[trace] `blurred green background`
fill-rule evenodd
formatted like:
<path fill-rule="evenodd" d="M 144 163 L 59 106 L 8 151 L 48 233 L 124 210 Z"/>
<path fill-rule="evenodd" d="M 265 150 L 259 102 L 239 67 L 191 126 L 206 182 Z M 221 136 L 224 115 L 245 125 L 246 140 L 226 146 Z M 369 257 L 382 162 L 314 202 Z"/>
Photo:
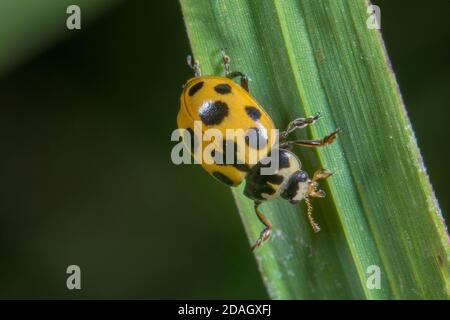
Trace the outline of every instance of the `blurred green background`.
<path fill-rule="evenodd" d="M 131 1 L 1 0 L 0 12 L 0 298 L 263 298 L 267 297 L 229 189 L 211 179 L 199 166 L 174 166 L 170 160 L 170 134 L 175 127 L 181 86 L 192 73 L 185 65 L 185 57 L 190 52 L 178 1 Z M 450 180 L 450 152 L 447 144 L 450 92 L 449 52 L 450 42 L 449 2 L 391 1 L 374 1 L 381 9 L 382 32 L 425 162 L 442 209 L 448 219 Z M 69 32 L 65 25 L 68 4 L 79 4 L 82 11 L 82 30 Z M 66 267 L 72 264 L 80 265 L 82 272 L 82 290 L 69 291 L 66 287 Z"/>

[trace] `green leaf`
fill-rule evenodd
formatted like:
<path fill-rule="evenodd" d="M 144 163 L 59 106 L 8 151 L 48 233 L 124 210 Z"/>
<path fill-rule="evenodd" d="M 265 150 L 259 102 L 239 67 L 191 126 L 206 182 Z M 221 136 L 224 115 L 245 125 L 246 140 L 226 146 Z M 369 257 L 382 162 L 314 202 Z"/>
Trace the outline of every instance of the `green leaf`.
<path fill-rule="evenodd" d="M 355 299 L 447 299 L 449 295 L 449 242 L 446 228 L 421 158 L 379 31 L 366 28 L 368 2 L 361 0 L 345 1 L 341 0 L 305 1 L 296 0 L 270 1 L 230 0 L 224 1 L 202 0 L 180 0 L 194 56 L 200 61 L 204 74 L 223 74 L 219 52 L 224 46 L 232 60 L 232 68 L 248 74 L 252 80 L 250 87 L 251 93 L 266 109 L 282 130 L 291 119 L 321 112 L 324 118 L 296 135 L 297 137 L 321 138 L 337 127 L 344 129 L 333 145 L 314 150 L 297 149 L 307 171 L 311 173 L 320 166 L 333 171 L 334 175 L 321 184 L 327 192 L 327 198 L 313 201 L 315 218 L 323 230 L 314 235 L 307 221 L 304 204 L 292 205 L 281 199 L 261 205 L 261 209 L 274 224 L 273 235 L 269 242 L 255 252 L 262 276 L 271 297 L 278 299 L 348 298 Z M 254 213 L 251 201 L 242 195 L 242 186 L 233 191 L 250 243 L 254 243 L 262 228 Z M 370 286 L 373 279 L 371 266 L 379 266 L 381 273 L 381 287 L 377 289 Z"/>

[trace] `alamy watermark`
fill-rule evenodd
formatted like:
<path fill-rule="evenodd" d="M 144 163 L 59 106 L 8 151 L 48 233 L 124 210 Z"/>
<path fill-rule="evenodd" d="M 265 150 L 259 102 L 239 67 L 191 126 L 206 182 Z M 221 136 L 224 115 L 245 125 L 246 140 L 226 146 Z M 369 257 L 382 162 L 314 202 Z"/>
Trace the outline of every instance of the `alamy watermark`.
<path fill-rule="evenodd" d="M 201 121 L 194 121 L 194 129 L 177 129 L 172 132 L 171 137 L 171 141 L 179 141 L 172 149 L 171 156 L 172 162 L 177 165 L 184 164 L 206 164 L 210 165 L 214 164 L 221 165 L 227 164 L 234 165 L 244 164 L 253 165 L 261 163 L 261 175 L 271 175 L 278 169 L 279 161 L 279 153 L 270 150 L 276 150 L 279 144 L 279 130 L 275 129 L 268 130 L 263 127 L 246 130 L 240 129 L 226 129 L 224 136 L 223 131 L 214 128 L 210 128 L 203 131 L 203 126 Z"/>
<path fill-rule="evenodd" d="M 380 289 L 381 289 L 381 268 L 377 265 L 371 265 L 367 267 L 367 271 L 366 272 L 368 276 L 366 280 L 366 286 L 369 290 Z"/>
<path fill-rule="evenodd" d="M 67 29 L 72 30 L 80 30 L 81 28 L 81 10 L 79 6 L 77 5 L 69 5 L 66 10 L 66 13 L 70 15 L 66 18 L 66 25 Z"/>
<path fill-rule="evenodd" d="M 80 290 L 81 288 L 81 270 L 79 266 L 77 265 L 69 265 L 66 270 L 66 273 L 69 274 L 69 275 L 66 281 L 66 285 L 69 290 L 73 290 L 75 289 Z"/>
<path fill-rule="evenodd" d="M 367 18 L 366 23 L 368 29 L 377 29 L 377 30 L 381 29 L 381 11 L 379 6 L 375 5 L 369 5 L 367 8 L 367 12 L 370 16 Z"/>

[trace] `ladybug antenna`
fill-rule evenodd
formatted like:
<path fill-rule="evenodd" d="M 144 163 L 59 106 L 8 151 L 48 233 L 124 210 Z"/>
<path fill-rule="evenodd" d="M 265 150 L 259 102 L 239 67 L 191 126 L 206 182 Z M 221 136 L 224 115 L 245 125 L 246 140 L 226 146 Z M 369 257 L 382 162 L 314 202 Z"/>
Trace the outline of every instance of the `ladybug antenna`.
<path fill-rule="evenodd" d="M 305 200 L 304 198 L 307 208 L 307 214 L 309 222 L 314 232 L 316 233 L 320 231 L 320 226 L 315 222 L 313 217 L 312 215 L 313 211 L 313 207 L 312 205 L 309 197 L 305 197 Z"/>
<path fill-rule="evenodd" d="M 201 72 L 200 65 L 198 61 L 192 58 L 192 55 L 188 55 L 187 58 L 187 63 L 190 68 L 194 70 L 194 76 L 197 77 L 201 76 Z"/>

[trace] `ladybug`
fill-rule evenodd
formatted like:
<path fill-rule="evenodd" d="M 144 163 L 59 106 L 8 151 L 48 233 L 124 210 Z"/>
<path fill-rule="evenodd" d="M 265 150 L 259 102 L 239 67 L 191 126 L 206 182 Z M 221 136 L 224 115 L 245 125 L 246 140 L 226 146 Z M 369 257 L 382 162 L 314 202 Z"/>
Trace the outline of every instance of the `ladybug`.
<path fill-rule="evenodd" d="M 325 198 L 325 192 L 319 188 L 317 180 L 330 177 L 331 172 L 323 169 L 317 170 L 311 178 L 302 168 L 300 159 L 291 151 L 294 146 L 317 147 L 328 145 L 334 141 L 340 129 L 334 131 L 320 140 L 289 140 L 288 135 L 295 130 L 304 128 L 320 118 L 320 114 L 303 118 L 298 118 L 289 123 L 286 130 L 278 133 L 271 117 L 249 92 L 249 78 L 239 71 L 230 71 L 230 59 L 222 48 L 221 53 L 226 76 L 202 76 L 199 63 L 190 56 L 186 60 L 194 72 L 194 78 L 189 79 L 184 86 L 180 100 L 180 108 L 177 118 L 178 127 L 189 134 L 189 144 L 184 134 L 183 139 L 195 160 L 199 161 L 207 172 L 223 183 L 233 187 L 238 186 L 245 180 L 244 195 L 254 201 L 254 210 L 260 221 L 264 224 L 264 228 L 252 248 L 253 251 L 271 236 L 272 224 L 258 208 L 262 203 L 281 197 L 294 204 L 304 200 L 307 206 L 307 213 L 310 224 L 315 232 L 321 231 L 312 216 L 313 208 L 310 199 L 314 197 Z M 278 158 L 277 167 L 268 174 L 263 172 L 263 168 L 268 168 L 274 155 Z M 221 134 L 221 139 L 215 138 L 209 145 L 205 144 L 210 132 Z M 257 161 L 249 161 L 250 150 L 257 153 Z M 231 139 L 227 133 L 231 131 L 236 133 Z M 240 85 L 232 80 L 239 77 Z M 200 137 L 195 134 L 199 132 L 204 136 Z M 275 137 L 269 132 L 277 132 Z"/>

